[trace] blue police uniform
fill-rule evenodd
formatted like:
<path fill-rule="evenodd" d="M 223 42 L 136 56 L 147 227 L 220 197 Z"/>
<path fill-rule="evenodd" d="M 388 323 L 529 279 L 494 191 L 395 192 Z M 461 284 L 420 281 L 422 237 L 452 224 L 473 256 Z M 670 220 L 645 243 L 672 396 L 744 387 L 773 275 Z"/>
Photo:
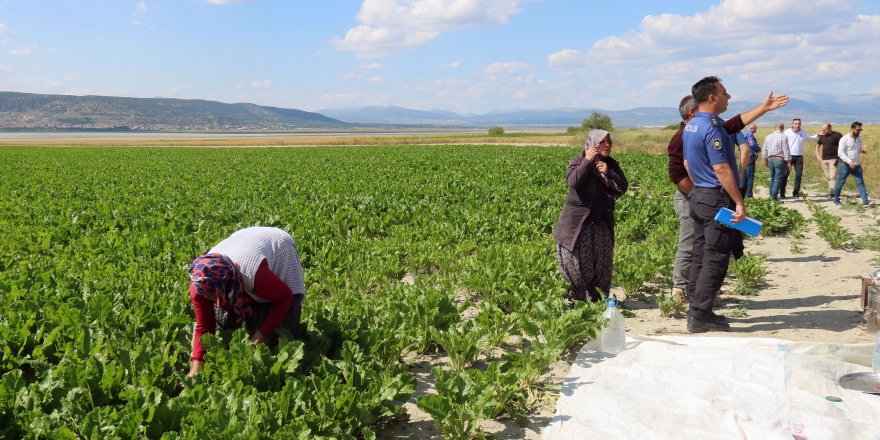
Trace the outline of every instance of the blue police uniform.
<path fill-rule="evenodd" d="M 724 280 L 728 267 L 731 253 L 734 249 L 741 250 L 741 236 L 738 231 L 727 227 L 713 220 L 719 209 L 726 207 L 731 209 L 735 207 L 730 197 L 723 189 L 712 166 L 727 162 L 735 176 L 739 175 L 734 143 L 724 126 L 724 121 L 716 115 L 708 112 L 698 112 L 685 127 L 683 134 L 683 155 L 688 164 L 688 171 L 696 187 L 689 198 L 691 216 L 694 221 L 694 236 L 693 261 L 688 278 L 687 293 L 690 299 L 689 316 L 704 322 L 716 322 L 720 319 L 712 310 L 714 300 Z"/>
<path fill-rule="evenodd" d="M 734 145 L 724 126 L 724 121 L 719 116 L 706 112 L 698 112 L 685 127 L 682 135 L 683 139 L 683 155 L 688 164 L 688 170 L 696 187 L 712 188 L 721 186 L 711 165 L 726 163 L 730 165 L 735 175 L 738 175 Z"/>
<path fill-rule="evenodd" d="M 744 129 L 742 133 L 750 148 L 750 155 L 755 156 L 761 152 L 760 147 L 753 133 L 748 129 Z"/>
<path fill-rule="evenodd" d="M 743 178 L 740 182 L 740 187 L 744 192 L 744 197 L 753 197 L 753 186 L 755 174 L 755 167 L 757 156 L 761 151 L 760 147 L 753 133 L 750 130 L 746 129 L 742 131 L 742 133 L 750 149 L 750 155 L 749 162 L 743 174 Z"/>

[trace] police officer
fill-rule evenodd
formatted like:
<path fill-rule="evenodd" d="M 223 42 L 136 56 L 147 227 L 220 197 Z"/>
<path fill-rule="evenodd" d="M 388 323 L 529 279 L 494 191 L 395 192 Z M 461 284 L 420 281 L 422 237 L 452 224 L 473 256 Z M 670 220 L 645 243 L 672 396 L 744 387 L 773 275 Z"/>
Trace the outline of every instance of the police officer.
<path fill-rule="evenodd" d="M 690 270 L 687 291 L 690 301 L 687 326 L 689 332 L 696 333 L 714 330 L 727 331 L 730 327 L 726 317 L 715 314 L 712 309 L 715 298 L 725 278 L 731 253 L 742 254 L 742 234 L 713 220 L 720 208 L 726 207 L 734 211 L 734 223 L 746 218 L 746 210 L 739 186 L 737 161 L 734 144 L 724 126 L 725 122 L 718 115 L 726 111 L 730 97 L 719 78 L 712 76 L 702 79 L 692 86 L 692 95 L 696 101 L 698 111 L 685 127 L 683 134 L 683 153 L 688 172 L 695 187 L 689 199 L 690 213 L 694 223 L 693 263 Z M 788 100 L 787 96 L 773 97 L 771 91 L 764 103 L 749 112 L 748 124 L 770 110 L 786 105 Z"/>

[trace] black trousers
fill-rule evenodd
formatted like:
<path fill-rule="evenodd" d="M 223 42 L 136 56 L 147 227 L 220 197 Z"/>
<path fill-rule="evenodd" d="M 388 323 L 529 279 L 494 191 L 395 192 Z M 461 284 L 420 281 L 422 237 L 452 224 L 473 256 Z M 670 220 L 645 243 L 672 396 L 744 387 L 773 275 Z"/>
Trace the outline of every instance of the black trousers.
<path fill-rule="evenodd" d="M 803 156 L 798 156 L 792 155 L 791 157 L 792 167 L 795 174 L 794 185 L 792 192 L 792 197 L 799 197 L 803 171 Z M 781 181 L 779 189 L 779 197 L 784 196 L 790 173 L 787 170 Z"/>
<path fill-rule="evenodd" d="M 715 298 L 725 278 L 728 269 L 730 257 L 734 247 L 741 244 L 741 236 L 739 231 L 729 228 L 714 220 L 715 215 L 723 207 L 735 210 L 735 206 L 728 195 L 720 188 L 697 188 L 690 196 L 690 214 L 694 223 L 693 260 L 688 278 L 687 294 L 690 299 L 689 314 L 700 320 L 709 320 Z"/>

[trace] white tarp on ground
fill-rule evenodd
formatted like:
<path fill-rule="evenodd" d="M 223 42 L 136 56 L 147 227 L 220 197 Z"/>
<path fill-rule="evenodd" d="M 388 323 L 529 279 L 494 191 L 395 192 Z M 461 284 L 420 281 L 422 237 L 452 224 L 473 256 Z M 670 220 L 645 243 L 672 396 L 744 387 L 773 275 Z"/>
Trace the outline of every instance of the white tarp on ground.
<path fill-rule="evenodd" d="M 841 388 L 836 381 L 844 374 L 870 371 L 872 344 L 857 345 L 793 342 L 776 339 L 697 337 L 627 337 L 627 350 L 617 355 L 597 352 L 595 341 L 582 348 L 562 386 L 555 416 L 542 435 L 546 439 L 775 439 L 872 439 L 880 439 L 880 396 Z M 838 396 L 842 402 L 828 401 L 827 396 Z"/>

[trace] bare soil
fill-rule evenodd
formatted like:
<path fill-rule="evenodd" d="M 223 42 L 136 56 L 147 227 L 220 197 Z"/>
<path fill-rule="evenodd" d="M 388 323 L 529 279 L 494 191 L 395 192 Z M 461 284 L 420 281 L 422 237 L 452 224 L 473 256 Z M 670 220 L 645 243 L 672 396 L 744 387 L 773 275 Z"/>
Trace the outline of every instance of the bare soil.
<path fill-rule="evenodd" d="M 827 242 L 816 234 L 817 225 L 810 221 L 804 239 L 797 241 L 800 250 L 792 248 L 793 237 L 760 237 L 746 240 L 746 252 L 766 255 L 766 283 L 755 296 L 733 295 L 733 286 L 725 282 L 715 310 L 729 317 L 732 331 L 705 333 L 714 337 L 764 337 L 800 341 L 819 341 L 845 343 L 867 343 L 873 341 L 873 335 L 866 330 L 861 311 L 861 278 L 878 266 L 878 252 L 869 250 L 832 249 Z M 410 438 L 439 439 L 443 437 L 429 416 L 415 405 L 417 396 L 434 392 L 432 366 L 444 364 L 444 358 L 426 356 L 413 360 L 411 370 L 418 380 L 418 389 L 404 406 L 408 414 L 378 429 L 379 439 L 397 439 Z M 500 439 L 540 439 L 542 430 L 554 416 L 557 392 L 575 356 L 575 350 L 555 363 L 542 380 L 547 390 L 538 403 L 539 410 L 529 416 L 529 425 L 521 427 L 511 420 L 492 420 L 480 422 L 482 429 Z M 623 304 L 636 315 L 626 320 L 627 333 L 634 336 L 687 335 L 685 318 L 663 318 L 656 303 L 649 297 L 647 302 L 628 297 Z M 806 197 L 842 219 L 840 225 L 857 235 L 865 234 L 880 221 L 880 207 L 860 208 L 858 197 L 850 194 L 842 207 L 835 207 L 820 188 L 811 188 L 814 195 Z M 798 210 L 808 221 L 812 216 L 804 199 L 783 199 L 783 207 Z M 755 196 L 766 197 L 766 188 L 761 188 Z"/>

